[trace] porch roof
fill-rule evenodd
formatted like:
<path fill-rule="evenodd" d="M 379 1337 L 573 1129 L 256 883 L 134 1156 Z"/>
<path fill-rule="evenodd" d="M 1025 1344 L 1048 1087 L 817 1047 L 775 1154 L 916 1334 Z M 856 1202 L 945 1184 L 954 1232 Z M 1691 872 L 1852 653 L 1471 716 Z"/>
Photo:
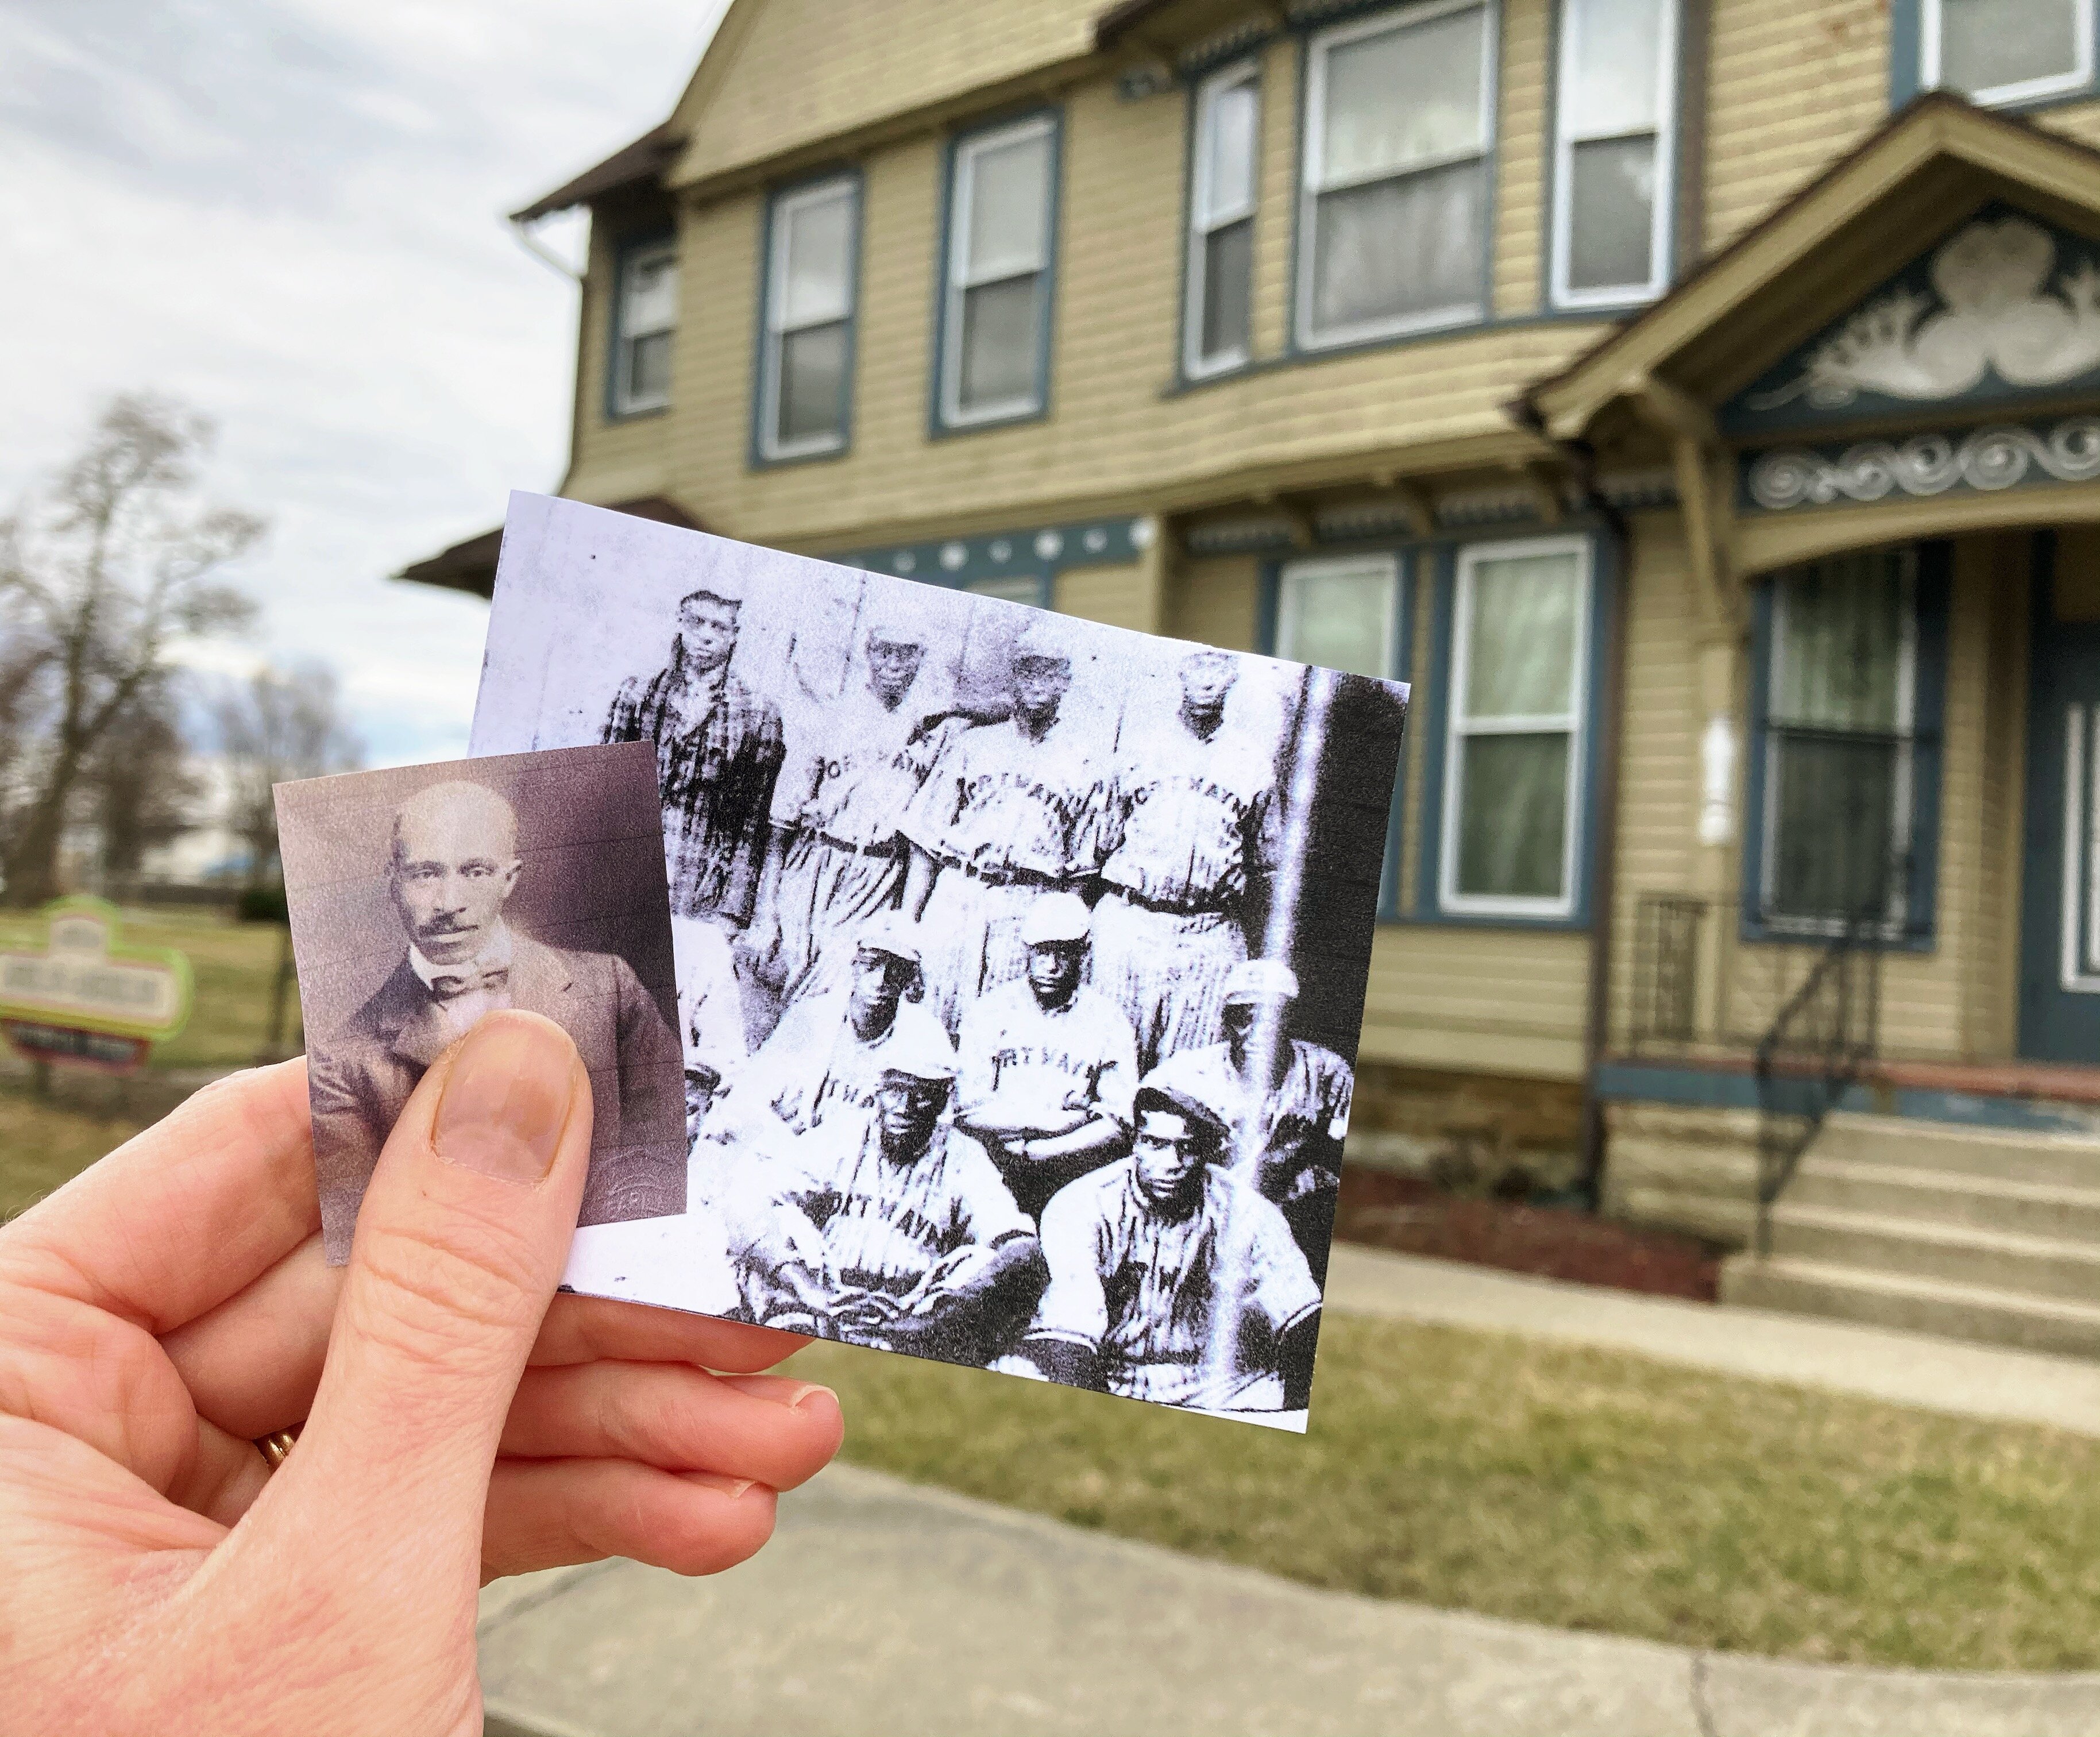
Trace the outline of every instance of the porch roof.
<path fill-rule="evenodd" d="M 1923 253 L 1993 199 L 2005 199 L 2073 231 L 2100 237 L 2100 152 L 2024 121 L 1986 112 L 1949 93 L 1932 91 L 1913 100 L 1867 140 L 1702 265 L 1674 289 L 1523 396 L 1527 411 L 1557 439 L 1583 439 L 1612 406 L 1665 395 L 1711 408 L 1746 385 L 1775 359 L 1851 306 L 1896 262 Z"/>
<path fill-rule="evenodd" d="M 492 597 L 501 542 L 502 527 L 499 526 L 450 546 L 435 555 L 407 567 L 394 576 L 399 580 L 467 592 L 486 599 Z M 700 522 L 675 501 L 660 496 L 605 504 L 610 510 L 689 529 L 704 529 Z"/>

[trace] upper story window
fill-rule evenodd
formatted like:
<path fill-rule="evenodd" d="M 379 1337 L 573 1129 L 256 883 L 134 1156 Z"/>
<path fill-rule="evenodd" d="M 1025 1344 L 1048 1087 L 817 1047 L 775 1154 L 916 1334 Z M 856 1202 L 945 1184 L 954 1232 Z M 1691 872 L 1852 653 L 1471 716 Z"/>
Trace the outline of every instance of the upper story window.
<path fill-rule="evenodd" d="M 840 451 L 847 439 L 860 185 L 858 176 L 844 175 L 777 194 L 770 208 L 759 414 L 759 448 L 767 459 L 784 459 Z"/>
<path fill-rule="evenodd" d="M 1551 281 L 1555 302 L 1565 306 L 1608 306 L 1653 298 L 1667 282 L 1674 121 L 1677 0 L 1564 0 L 1560 21 L 1554 187 Z"/>
<path fill-rule="evenodd" d="M 1275 655 L 1282 658 L 1372 677 L 1396 679 L 1400 577 L 1397 558 L 1386 554 L 1310 559 L 1286 564 L 1277 574 Z"/>
<path fill-rule="evenodd" d="M 1308 41 L 1296 306 L 1299 346 L 1318 348 L 1480 319 L 1485 315 L 1490 161 L 1493 136 L 1493 14 L 1486 0 L 1432 0 L 1321 31 Z"/>
<path fill-rule="evenodd" d="M 1918 0 L 1921 86 L 1952 89 L 1983 104 L 2019 103 L 2084 89 L 2094 79 L 2095 0 Z"/>
<path fill-rule="evenodd" d="M 1185 320 L 1184 372 L 1193 378 L 1246 364 L 1251 355 L 1251 319 L 1254 222 L 1257 196 L 1260 85 L 1258 68 L 1245 62 L 1212 75 L 1198 87 L 1193 130 Z"/>
<path fill-rule="evenodd" d="M 676 241 L 671 238 L 655 238 L 624 248 L 618 258 L 609 401 L 614 415 L 626 415 L 664 408 L 669 402 L 672 345 L 677 316 L 677 267 Z"/>
<path fill-rule="evenodd" d="M 1586 537 L 1467 547 L 1458 556 L 1454 606 L 1438 871 L 1439 906 L 1454 914 L 1553 919 L 1571 917 L 1576 903 L 1580 790 L 1590 664 L 1590 549 Z"/>
<path fill-rule="evenodd" d="M 949 238 L 944 276 L 938 403 L 943 424 L 962 426 L 1039 414 L 1046 404 L 1057 126 L 1053 116 L 1039 115 L 959 139 L 954 148 L 949 197 Z"/>

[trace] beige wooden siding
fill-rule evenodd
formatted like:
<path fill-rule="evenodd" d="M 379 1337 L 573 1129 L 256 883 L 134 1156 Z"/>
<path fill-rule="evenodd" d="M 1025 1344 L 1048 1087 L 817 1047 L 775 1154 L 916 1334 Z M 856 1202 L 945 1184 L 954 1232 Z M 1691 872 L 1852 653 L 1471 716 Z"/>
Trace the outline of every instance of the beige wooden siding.
<path fill-rule="evenodd" d="M 1997 536 L 1988 540 L 1988 569 L 1983 581 L 1989 639 L 1983 719 L 1983 775 L 1978 821 L 1980 849 L 1974 941 L 1963 956 L 1965 978 L 1961 988 L 1963 1047 L 1967 1054 L 1983 1057 L 2009 1056 L 2017 1051 L 2027 686 L 2031 537 L 2024 533 Z"/>
<path fill-rule="evenodd" d="M 1251 310 L 1254 354 L 1262 359 L 1278 355 L 1288 350 L 1292 289 L 1290 282 L 1299 185 L 1299 99 L 1301 93 L 1297 38 L 1283 35 L 1271 43 L 1263 56 L 1261 160 L 1261 201 L 1255 217 L 1254 283 Z"/>
<path fill-rule="evenodd" d="M 1125 566 L 1074 568 L 1058 572 L 1052 589 L 1053 607 L 1066 615 L 1135 631 L 1147 631 L 1152 625 L 1149 576 L 1141 563 Z"/>
<path fill-rule="evenodd" d="M 2100 103 L 2082 102 L 2043 109 L 2032 117 L 2036 124 L 2075 139 L 2090 146 L 2100 147 Z"/>
<path fill-rule="evenodd" d="M 1491 209 L 1495 225 L 1492 307 L 1502 318 L 1532 313 L 1541 306 L 1546 216 L 1544 167 L 1548 151 L 1546 108 L 1550 83 L 1547 61 L 1551 38 L 1546 0 L 1502 0 L 1498 149 Z"/>
<path fill-rule="evenodd" d="M 676 114 L 690 141 L 677 174 L 687 180 L 753 163 L 873 122 L 933 104 L 1083 55 L 1092 47 L 1092 26 L 1104 0 L 1004 0 L 1004 3 L 956 4 L 956 0 L 737 0 Z"/>
<path fill-rule="evenodd" d="M 1855 145 L 1889 117 L 1889 58 L 1885 0 L 1713 0 L 1706 156 L 1707 247 L 1716 252 Z"/>
<path fill-rule="evenodd" d="M 683 359 L 675 355 L 671 409 L 615 420 L 608 414 L 607 381 L 618 251 L 625 240 L 647 231 L 638 229 L 601 233 L 602 226 L 593 223 L 579 313 L 580 361 L 573 448 L 564 491 L 574 497 L 605 505 L 654 495 L 673 495 L 671 421 L 686 401 L 681 386 L 699 382 L 685 374 Z M 681 337 L 688 322 L 682 298 Z"/>
<path fill-rule="evenodd" d="M 1165 632 L 1171 637 L 1236 650 L 1255 650 L 1261 562 L 1253 556 L 1187 561 L 1176 571 L 1167 593 Z"/>
<path fill-rule="evenodd" d="M 1381 925 L 1374 942 L 1361 1054 L 1366 1059 L 1426 1066 L 1575 1080 L 1582 1075 L 1589 938 L 1586 934 L 1405 924 Z"/>

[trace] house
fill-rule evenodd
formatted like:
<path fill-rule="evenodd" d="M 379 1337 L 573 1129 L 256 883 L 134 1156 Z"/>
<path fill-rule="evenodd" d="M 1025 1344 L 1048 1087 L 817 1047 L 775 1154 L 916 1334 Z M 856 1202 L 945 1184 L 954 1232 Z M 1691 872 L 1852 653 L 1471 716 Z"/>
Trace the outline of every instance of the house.
<path fill-rule="evenodd" d="M 669 119 L 518 217 L 589 208 L 569 495 L 876 570 L 1035 602 L 1093 619 L 1412 680 L 1416 697 L 1392 831 L 1362 1051 L 1356 1149 L 1591 1190 L 1604 1210 L 1745 1245 L 1727 1285 L 1751 1299 L 2100 1354 L 2100 153 L 2094 0 L 735 0 Z M 493 549 L 483 539 L 412 575 L 486 591 Z"/>

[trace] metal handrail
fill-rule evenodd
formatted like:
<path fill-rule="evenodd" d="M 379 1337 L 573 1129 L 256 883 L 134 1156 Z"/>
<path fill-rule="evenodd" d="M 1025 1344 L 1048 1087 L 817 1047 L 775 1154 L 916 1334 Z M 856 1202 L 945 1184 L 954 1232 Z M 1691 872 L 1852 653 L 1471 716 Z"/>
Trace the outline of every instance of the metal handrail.
<path fill-rule="evenodd" d="M 1756 1047 L 1754 1069 L 1759 1115 L 1755 1248 L 1760 1259 L 1769 1255 L 1772 1207 L 1831 1113 L 1877 1049 L 1881 956 L 1886 936 L 1886 920 L 1877 915 L 1849 919 L 1781 1010 Z"/>

